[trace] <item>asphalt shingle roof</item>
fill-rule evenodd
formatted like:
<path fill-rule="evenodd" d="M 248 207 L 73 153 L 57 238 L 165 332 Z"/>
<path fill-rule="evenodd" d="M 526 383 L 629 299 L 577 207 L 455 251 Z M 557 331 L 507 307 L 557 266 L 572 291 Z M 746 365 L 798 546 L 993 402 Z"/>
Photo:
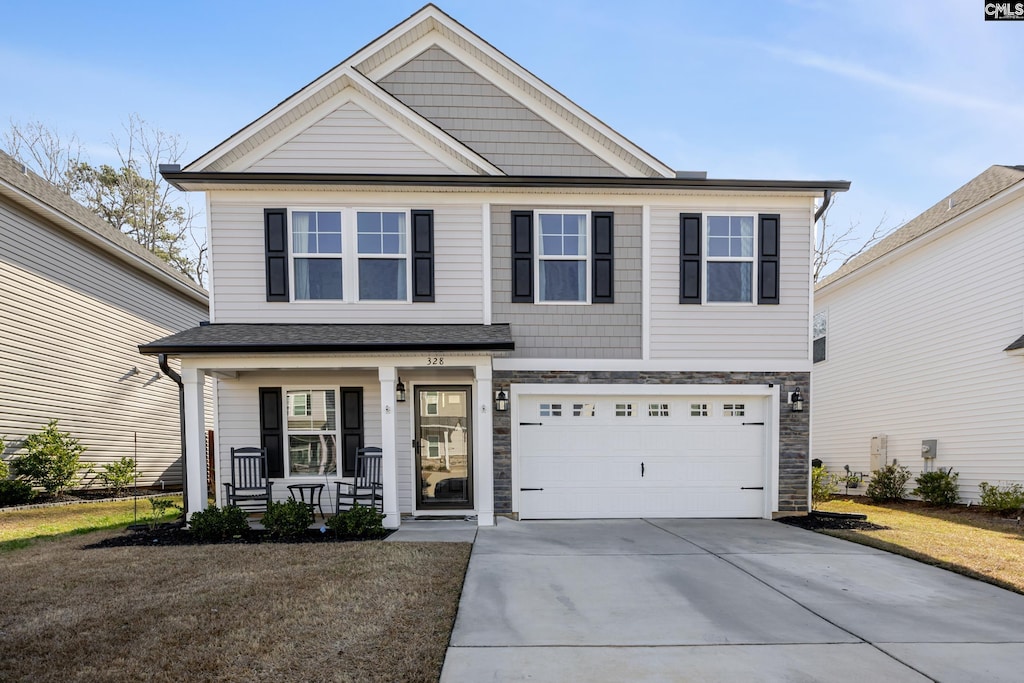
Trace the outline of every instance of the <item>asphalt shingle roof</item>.
<path fill-rule="evenodd" d="M 332 352 L 362 352 L 425 351 L 513 350 L 514 346 L 509 325 L 437 324 L 416 325 L 412 324 L 245 324 L 231 323 L 202 325 L 140 346 L 139 351 L 145 354 L 233 353 Z"/>

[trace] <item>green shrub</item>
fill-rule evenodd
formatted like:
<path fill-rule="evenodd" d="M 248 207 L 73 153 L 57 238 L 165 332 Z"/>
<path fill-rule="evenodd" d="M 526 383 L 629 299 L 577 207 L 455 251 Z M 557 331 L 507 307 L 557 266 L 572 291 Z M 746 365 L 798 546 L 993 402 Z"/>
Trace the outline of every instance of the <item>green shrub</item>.
<path fill-rule="evenodd" d="M 22 445 L 27 453 L 13 461 L 16 475 L 44 489 L 51 495 L 59 495 L 72 486 L 80 479 L 80 472 L 84 467 L 80 462 L 80 457 L 86 449 L 77 438 L 73 437 L 67 432 L 61 432 L 58 428 L 58 421 L 54 418 L 41 432 L 27 436 Z"/>
<path fill-rule="evenodd" d="M 895 461 L 874 472 L 871 480 L 866 489 L 867 494 L 874 502 L 898 501 L 904 498 L 906 486 L 911 477 L 911 471 L 906 467 L 900 465 Z"/>
<path fill-rule="evenodd" d="M 30 485 L 26 482 L 18 480 L 4 479 L 0 479 L 0 506 L 20 505 L 30 503 L 35 496 L 35 493 Z"/>
<path fill-rule="evenodd" d="M 7 461 L 3 457 L 4 453 L 6 450 L 6 441 L 5 437 L 0 437 L 0 480 L 5 480 L 10 476 L 9 467 Z"/>
<path fill-rule="evenodd" d="M 326 526 L 339 536 L 350 538 L 377 538 L 384 534 L 383 523 L 384 515 L 372 507 L 361 506 L 357 503 L 351 509 L 340 512 L 326 521 Z"/>
<path fill-rule="evenodd" d="M 246 511 L 239 507 L 230 505 L 220 508 L 212 504 L 204 511 L 200 511 L 193 514 L 189 522 L 190 530 L 199 541 L 218 541 L 241 535 L 249 530 L 248 517 Z"/>
<path fill-rule="evenodd" d="M 307 504 L 291 499 L 281 502 L 270 502 L 262 519 L 263 526 L 271 536 L 282 538 L 294 537 L 303 534 L 313 522 L 313 517 Z"/>
<path fill-rule="evenodd" d="M 944 506 L 955 505 L 959 499 L 958 473 L 953 473 L 951 467 L 947 470 L 939 469 L 935 471 L 923 473 L 914 480 L 917 486 L 912 493 L 921 497 L 924 501 L 933 505 Z"/>
<path fill-rule="evenodd" d="M 1002 486 L 998 485 L 992 485 L 982 481 L 979 485 L 981 504 L 993 511 L 1003 513 L 1015 512 L 1024 508 L 1024 487 L 1018 483 L 1006 484 Z"/>
<path fill-rule="evenodd" d="M 812 467 L 811 476 L 811 482 L 812 502 L 814 506 L 820 503 L 826 502 L 832 498 L 838 491 L 838 479 L 837 475 L 831 473 L 823 466 Z"/>
<path fill-rule="evenodd" d="M 116 495 L 120 495 L 132 484 L 135 474 L 136 462 L 134 458 L 124 456 L 120 460 L 102 465 L 102 470 L 99 474 L 99 478 L 104 482 L 105 487 L 109 489 Z"/>

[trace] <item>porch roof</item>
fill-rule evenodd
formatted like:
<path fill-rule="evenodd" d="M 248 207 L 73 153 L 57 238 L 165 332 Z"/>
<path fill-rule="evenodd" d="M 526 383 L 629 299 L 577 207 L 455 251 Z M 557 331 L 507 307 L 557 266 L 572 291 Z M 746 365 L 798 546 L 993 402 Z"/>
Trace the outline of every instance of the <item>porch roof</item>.
<path fill-rule="evenodd" d="M 139 346 L 141 354 L 185 355 L 183 354 L 370 352 L 430 351 L 486 351 L 515 350 L 509 324 L 251 324 L 230 323 L 201 325 Z"/>

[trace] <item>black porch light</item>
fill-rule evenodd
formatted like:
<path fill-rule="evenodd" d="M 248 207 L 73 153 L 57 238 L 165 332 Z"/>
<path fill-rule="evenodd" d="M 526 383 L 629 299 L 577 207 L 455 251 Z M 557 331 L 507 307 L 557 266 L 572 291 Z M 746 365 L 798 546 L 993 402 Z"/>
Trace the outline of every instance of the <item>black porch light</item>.
<path fill-rule="evenodd" d="M 507 393 L 503 390 L 498 390 L 495 394 L 495 410 L 498 412 L 506 412 L 508 409 L 509 402 Z"/>
<path fill-rule="evenodd" d="M 803 403 L 803 399 L 800 388 L 797 386 L 790 396 L 791 410 L 793 412 L 803 412 L 804 408 Z"/>
<path fill-rule="evenodd" d="M 406 402 L 406 387 L 399 376 L 396 388 L 396 402 Z"/>

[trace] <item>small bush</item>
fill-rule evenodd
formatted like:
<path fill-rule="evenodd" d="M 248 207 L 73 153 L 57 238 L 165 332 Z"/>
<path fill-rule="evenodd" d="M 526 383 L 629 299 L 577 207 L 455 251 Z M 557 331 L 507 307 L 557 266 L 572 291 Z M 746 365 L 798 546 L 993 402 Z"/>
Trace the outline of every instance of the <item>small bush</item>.
<path fill-rule="evenodd" d="M 1018 483 L 1006 484 L 1002 486 L 998 485 L 991 485 L 986 482 L 979 483 L 981 505 L 986 507 L 995 512 L 1004 513 L 1016 512 L 1024 508 L 1024 487 Z"/>
<path fill-rule="evenodd" d="M 384 515 L 372 507 L 361 506 L 357 502 L 351 509 L 340 512 L 326 521 L 326 526 L 339 536 L 356 539 L 375 538 L 382 536 L 384 532 L 383 523 Z"/>
<path fill-rule="evenodd" d="M 58 428 L 58 421 L 54 418 L 41 432 L 27 436 L 23 443 L 26 454 L 13 461 L 16 475 L 44 489 L 51 495 L 59 495 L 78 481 L 83 467 L 79 458 L 86 449 L 77 438 L 73 437 L 67 432 L 61 432 Z"/>
<path fill-rule="evenodd" d="M 31 502 L 35 496 L 35 493 L 30 485 L 26 482 L 18 480 L 0 479 L 0 506 L 7 506 L 27 504 Z"/>
<path fill-rule="evenodd" d="M 815 506 L 820 503 L 826 502 L 832 498 L 838 491 L 838 476 L 829 472 L 822 466 L 816 466 L 812 468 L 811 477 L 811 482 L 812 502 Z"/>
<path fill-rule="evenodd" d="M 249 529 L 247 512 L 236 506 L 227 506 L 220 508 L 211 504 L 206 510 L 197 512 L 192 515 L 189 524 L 192 533 L 201 541 L 218 541 L 241 535 Z"/>
<path fill-rule="evenodd" d="M 874 502 L 898 501 L 904 498 L 906 486 L 911 477 L 911 471 L 906 467 L 900 465 L 895 461 L 874 472 L 871 480 L 866 489 L 867 494 Z"/>
<path fill-rule="evenodd" d="M 120 495 L 132 484 L 135 474 L 136 461 L 132 458 L 125 456 L 118 461 L 108 463 L 103 465 L 99 477 L 104 483 L 105 487 L 112 491 L 116 495 Z"/>
<path fill-rule="evenodd" d="M 951 506 L 956 504 L 959 499 L 958 473 L 952 472 L 952 467 L 945 471 L 940 468 L 935 471 L 923 473 L 914 480 L 917 486 L 912 493 L 920 497 L 929 504 L 941 506 Z"/>
<path fill-rule="evenodd" d="M 6 480 L 10 475 L 8 463 L 3 459 L 3 455 L 6 450 L 6 437 L 0 437 L 0 480 Z"/>
<path fill-rule="evenodd" d="M 313 522 L 313 517 L 307 504 L 290 499 L 282 502 L 270 502 L 262 519 L 262 524 L 271 536 L 282 538 L 294 537 L 303 534 Z"/>

